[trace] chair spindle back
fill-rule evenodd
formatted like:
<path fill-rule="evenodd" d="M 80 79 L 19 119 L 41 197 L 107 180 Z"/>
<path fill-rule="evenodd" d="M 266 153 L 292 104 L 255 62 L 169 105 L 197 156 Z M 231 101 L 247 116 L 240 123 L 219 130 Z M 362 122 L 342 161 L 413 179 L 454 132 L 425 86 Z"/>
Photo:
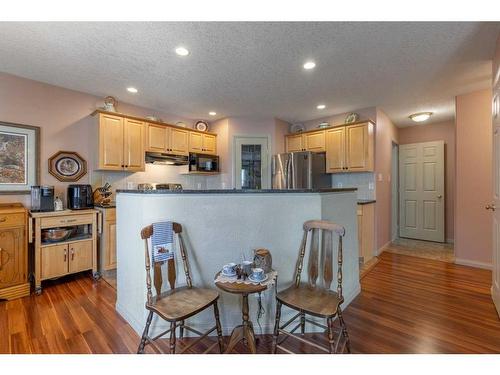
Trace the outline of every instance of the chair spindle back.
<path fill-rule="evenodd" d="M 149 239 L 153 234 L 153 225 L 149 225 L 141 230 L 141 237 L 144 241 L 145 245 L 145 262 L 146 274 L 147 296 L 147 300 L 150 305 L 153 301 L 151 275 L 151 257 L 149 247 Z M 173 232 L 177 235 L 180 253 L 182 259 L 186 282 L 188 287 L 192 288 L 192 281 L 189 269 L 189 263 L 187 257 L 184 240 L 182 234 L 182 225 L 174 222 L 173 225 Z M 163 282 L 161 267 L 164 262 L 154 262 L 153 266 L 154 272 L 154 285 L 157 296 L 161 293 Z M 171 289 L 175 289 L 176 276 L 175 259 L 169 259 L 167 262 L 168 280 Z"/>
<path fill-rule="evenodd" d="M 335 223 L 322 220 L 312 220 L 304 223 L 303 227 L 304 231 L 303 237 L 301 242 L 295 275 L 295 285 L 298 287 L 300 283 L 304 259 L 308 242 L 308 237 L 310 237 L 310 249 L 307 269 L 308 273 L 308 285 L 313 288 L 319 287 L 317 280 L 320 275 L 320 269 L 322 264 L 322 276 L 323 280 L 322 284 L 325 289 L 330 289 L 333 278 L 333 235 L 338 235 L 337 270 L 337 292 L 340 298 L 342 295 L 342 268 L 343 256 L 342 241 L 345 234 L 345 228 Z"/>

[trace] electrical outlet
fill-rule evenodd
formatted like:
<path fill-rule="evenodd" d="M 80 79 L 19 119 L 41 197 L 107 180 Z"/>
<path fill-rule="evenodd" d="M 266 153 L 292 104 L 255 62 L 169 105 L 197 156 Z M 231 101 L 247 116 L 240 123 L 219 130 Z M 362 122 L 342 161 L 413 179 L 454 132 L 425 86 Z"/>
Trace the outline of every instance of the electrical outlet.
<path fill-rule="evenodd" d="M 374 190 L 374 183 L 373 182 L 369 182 L 368 187 L 369 190 Z"/>
<path fill-rule="evenodd" d="M 337 185 L 338 188 L 342 188 L 343 187 L 343 183 L 342 182 L 338 182 Z"/>

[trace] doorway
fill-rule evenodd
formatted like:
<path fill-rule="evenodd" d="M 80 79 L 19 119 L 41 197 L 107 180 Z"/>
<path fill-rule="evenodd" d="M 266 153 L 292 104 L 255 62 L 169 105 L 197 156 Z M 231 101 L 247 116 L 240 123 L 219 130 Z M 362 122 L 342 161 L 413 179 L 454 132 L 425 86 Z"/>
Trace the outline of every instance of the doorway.
<path fill-rule="evenodd" d="M 427 142 L 399 145 L 399 237 L 445 243 L 445 226 L 444 173 L 444 141 Z"/>
<path fill-rule="evenodd" d="M 398 143 L 392 142 L 391 159 L 391 240 L 393 241 L 397 239 L 399 231 L 399 148 Z"/>
<path fill-rule="evenodd" d="M 269 138 L 266 136 L 259 137 L 239 136 L 234 136 L 234 143 L 234 185 L 236 189 L 251 189 L 249 190 L 269 189 L 271 180 L 269 164 L 269 148 L 268 150 Z"/>

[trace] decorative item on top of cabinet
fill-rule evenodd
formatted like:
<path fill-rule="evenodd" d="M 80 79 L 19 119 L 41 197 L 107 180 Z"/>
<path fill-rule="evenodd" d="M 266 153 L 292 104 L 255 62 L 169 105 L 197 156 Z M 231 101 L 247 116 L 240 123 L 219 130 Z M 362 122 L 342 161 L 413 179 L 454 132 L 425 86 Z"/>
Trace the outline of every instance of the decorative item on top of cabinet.
<path fill-rule="evenodd" d="M 208 125 L 206 121 L 200 120 L 201 121 L 197 121 L 195 125 L 195 129 L 198 129 L 196 130 L 204 132 L 208 131 Z"/>
<path fill-rule="evenodd" d="M 370 122 L 363 122 L 345 126 L 334 127 L 326 130 L 326 165 L 327 173 L 337 173 L 358 172 L 373 171 L 374 165 L 374 124 Z"/>
<path fill-rule="evenodd" d="M 30 295 L 30 285 L 28 277 L 28 256 L 27 233 L 27 211 L 21 203 L 13 203 L 9 204 L 0 204 L 0 300 L 9 300 Z"/>
<path fill-rule="evenodd" d="M 358 121 L 359 117 L 360 116 L 356 113 L 351 113 L 347 115 L 345 119 L 345 124 L 348 124 L 353 123 Z"/>
<path fill-rule="evenodd" d="M 97 207 L 100 213 L 98 222 L 99 230 L 99 272 L 116 269 L 116 209 L 112 207 L 108 208 L 103 208 Z"/>
<path fill-rule="evenodd" d="M 92 270 L 92 276 L 97 280 L 100 276 L 97 269 L 97 210 L 93 209 L 75 211 L 67 210 L 56 212 L 30 212 L 30 228 L 34 226 L 34 233 L 29 235 L 30 241 L 34 240 L 34 255 L 35 292 L 41 295 L 42 288 L 41 284 L 43 280 L 55 278 L 82 271 Z M 47 229 L 65 228 L 71 231 L 68 237 L 55 242 L 44 240 Z"/>
<path fill-rule="evenodd" d="M 104 105 L 103 109 L 106 111 L 111 112 L 116 112 L 117 101 L 116 100 L 113 96 L 108 96 L 104 98 Z"/>
<path fill-rule="evenodd" d="M 55 177 L 60 181 L 65 182 L 73 182 L 77 181 L 87 173 L 87 163 L 77 152 L 67 151 L 59 151 L 48 159 L 49 168 L 49 173 Z"/>
<path fill-rule="evenodd" d="M 124 117 L 118 114 L 110 114 L 101 111 L 97 111 L 93 113 L 98 113 L 98 126 L 97 169 L 104 170 L 127 171 L 133 172 L 145 170 L 145 166 L 144 135 L 145 131 L 143 122 L 132 118 Z"/>
<path fill-rule="evenodd" d="M 325 151 L 325 130 L 320 130 L 318 131 L 308 132 L 296 134 L 288 135 L 286 137 L 286 152 L 297 152 L 304 151 L 321 152 Z"/>

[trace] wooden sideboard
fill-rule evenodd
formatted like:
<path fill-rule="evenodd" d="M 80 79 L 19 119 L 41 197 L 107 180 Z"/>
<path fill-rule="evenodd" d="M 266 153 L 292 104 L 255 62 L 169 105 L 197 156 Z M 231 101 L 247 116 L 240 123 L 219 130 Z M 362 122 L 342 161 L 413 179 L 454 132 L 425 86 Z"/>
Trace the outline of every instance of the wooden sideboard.
<path fill-rule="evenodd" d="M 318 130 L 313 130 L 295 134 L 289 134 L 285 136 L 286 152 L 310 151 L 315 152 L 326 152 L 326 173 L 345 173 L 374 171 L 374 124 L 369 121 L 365 121 L 346 125 L 336 126 Z"/>
<path fill-rule="evenodd" d="M 9 204 L 0 204 L 0 300 L 4 299 L 8 300 L 30 295 L 30 286 L 28 272 L 28 257 L 27 234 L 27 228 L 28 220 L 27 211 L 21 203 L 13 203 Z"/>
<path fill-rule="evenodd" d="M 92 270 L 92 276 L 96 279 L 100 277 L 97 267 L 97 217 L 98 211 L 93 209 L 86 210 L 67 210 L 55 212 L 30 212 L 31 223 L 30 230 L 34 234 L 29 236 L 34 240 L 34 259 L 35 293 L 40 294 L 42 290 L 41 281 L 59 277 L 83 271 Z M 59 242 L 48 242 L 43 239 L 43 231 L 51 228 L 74 228 L 73 234 L 66 240 Z"/>

